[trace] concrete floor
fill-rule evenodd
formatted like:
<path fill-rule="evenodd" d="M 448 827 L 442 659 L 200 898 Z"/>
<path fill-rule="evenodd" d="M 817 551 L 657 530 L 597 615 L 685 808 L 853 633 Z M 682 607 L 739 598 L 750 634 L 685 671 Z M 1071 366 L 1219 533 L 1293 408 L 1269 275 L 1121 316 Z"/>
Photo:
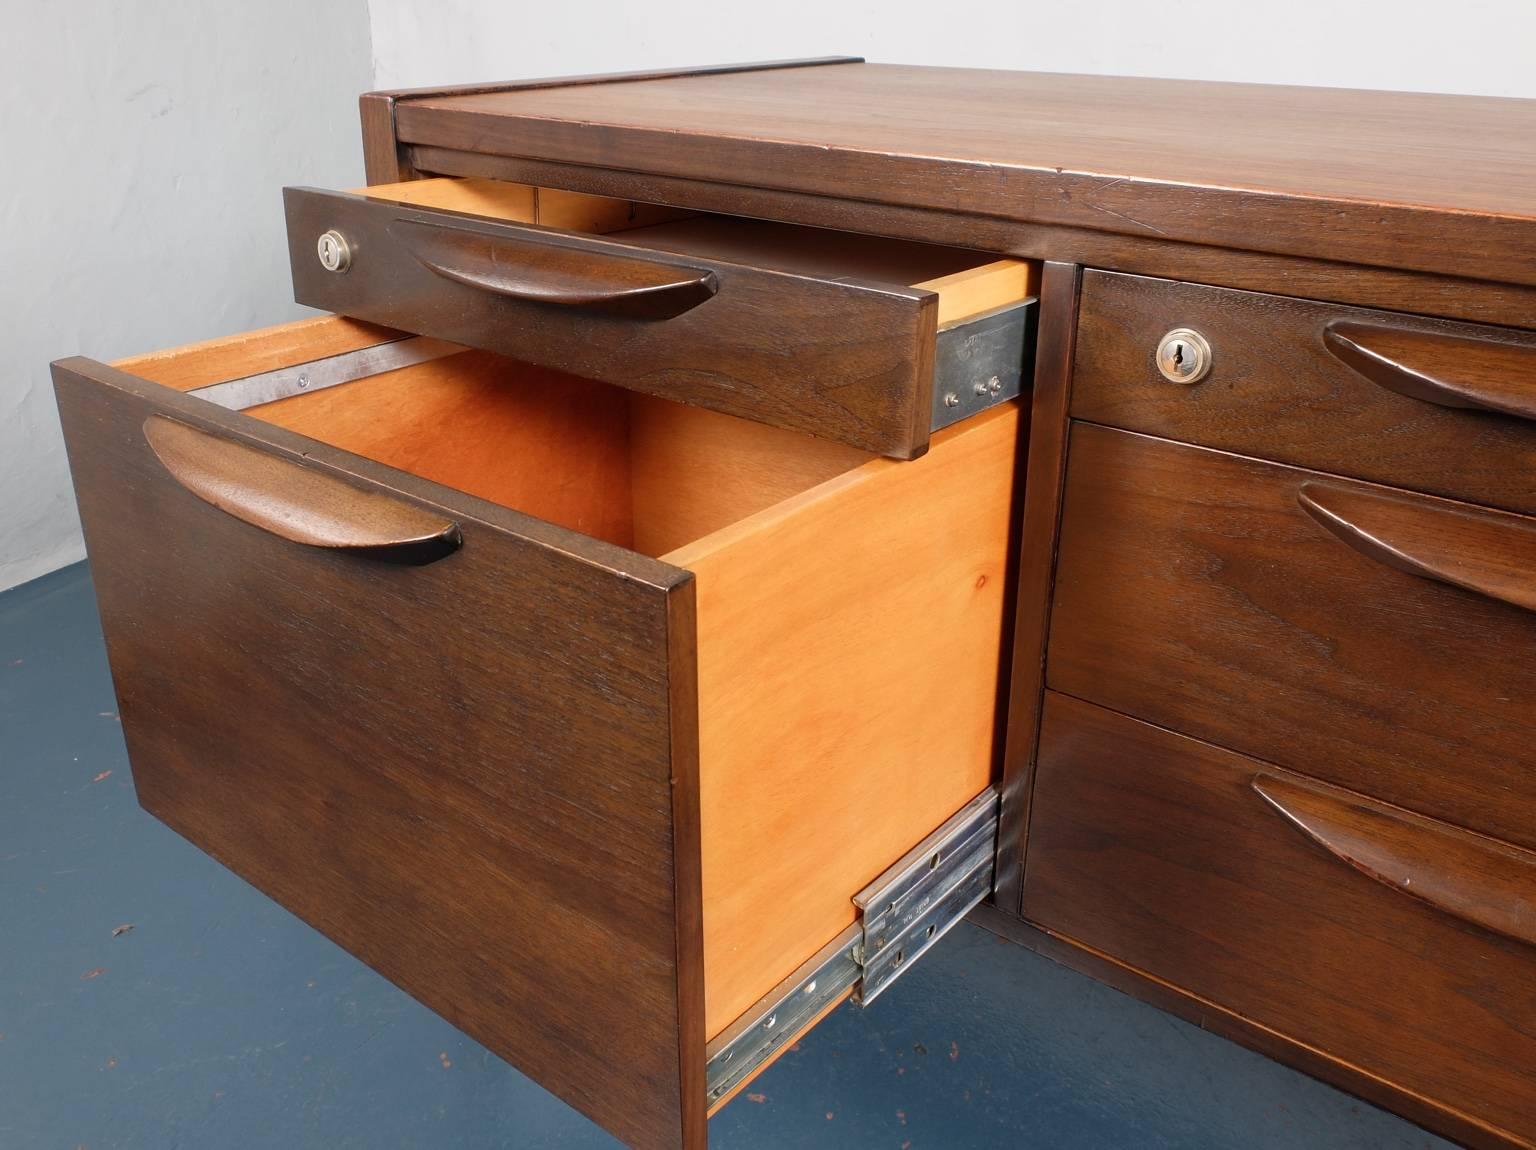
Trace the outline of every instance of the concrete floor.
<path fill-rule="evenodd" d="M 597 1128 L 320 937 L 136 808 L 86 567 L 76 566 L 0 595 L 0 1147 L 4 1150 L 466 1148 L 615 1147 Z M 868 1011 L 844 1007 L 711 1122 L 711 1146 L 724 1150 L 770 1147 L 831 1148 L 1199 1148 L 1385 1150 L 1448 1146 L 1413 1126 L 964 924 Z"/>

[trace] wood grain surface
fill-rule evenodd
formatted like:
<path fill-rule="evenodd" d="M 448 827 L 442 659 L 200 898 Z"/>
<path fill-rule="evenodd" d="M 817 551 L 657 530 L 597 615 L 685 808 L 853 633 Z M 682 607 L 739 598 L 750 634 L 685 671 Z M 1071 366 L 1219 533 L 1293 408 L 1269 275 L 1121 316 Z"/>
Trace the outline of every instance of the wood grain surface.
<path fill-rule="evenodd" d="M 1536 847 L 1536 707 L 1536 666 L 1528 656 L 1536 637 L 1536 614 L 1517 606 L 1395 569 L 1349 547 L 1304 511 L 1297 495 L 1314 482 L 1359 497 L 1385 494 L 1381 488 L 1079 423 L 1072 431 L 1047 673 L 1050 687 L 1461 826 Z M 1488 546 L 1487 529 L 1468 538 L 1461 504 L 1398 493 L 1417 521 L 1464 545 Z M 1508 517 L 1527 532 L 1530 520 Z"/>
<path fill-rule="evenodd" d="M 699 210 L 757 216 L 821 227 L 975 248 L 1019 258 L 1073 263 L 1140 274 L 1486 323 L 1536 327 L 1536 287 L 1475 278 L 1353 264 L 1326 256 L 1302 257 L 1000 216 L 951 208 L 921 208 L 704 178 L 688 178 L 414 144 L 406 149 L 423 170 L 444 175 L 504 179 Z"/>
<path fill-rule="evenodd" d="M 1256 775 L 1298 786 L 1317 787 L 1259 762 L 1054 693 L 1046 701 L 1023 907 L 1029 920 L 1393 1083 L 1406 1095 L 1431 1098 L 1483 1130 L 1482 1142 L 1526 1146 L 1536 1142 L 1536 1102 L 1528 1070 L 1536 1061 L 1536 963 L 1532 947 L 1480 928 L 1354 870 L 1287 823 L 1251 787 Z M 1340 803 L 1354 802 L 1348 792 L 1318 788 Z"/>
<path fill-rule="evenodd" d="M 1536 133 L 1536 102 L 1506 99 L 869 64 L 844 64 L 817 68 L 431 96 L 399 101 L 395 115 L 400 142 L 702 179 L 729 178 L 741 184 L 999 216 L 1120 233 L 1528 283 L 1536 282 L 1536 159 L 1527 143 Z"/>
<path fill-rule="evenodd" d="M 917 462 L 872 461 L 663 557 L 694 573 L 697 587 L 707 1029 L 714 1036 L 856 918 L 851 897 L 990 783 L 998 754 L 994 742 L 1019 413 L 1009 402 L 937 434 L 932 452 Z"/>
<path fill-rule="evenodd" d="M 1443 406 L 1381 386 L 1332 351 L 1327 334 L 1345 323 L 1405 338 L 1434 338 L 1441 357 L 1417 360 L 1426 369 L 1445 370 L 1445 338 L 1482 349 L 1482 356 L 1463 355 L 1456 366 L 1463 381 L 1497 372 L 1504 391 L 1536 397 L 1536 376 L 1515 369 L 1515 356 L 1536 354 L 1536 334 L 1450 323 L 1284 297 L 1103 272 L 1089 272 L 1084 276 L 1072 409 L 1074 418 L 1519 511 L 1536 512 L 1536 423 L 1506 414 Z M 1206 337 L 1214 353 L 1210 375 L 1193 387 L 1168 383 L 1157 370 L 1153 355 L 1164 333 L 1176 327 L 1194 328 Z"/>
<path fill-rule="evenodd" d="M 1007 686 L 1005 750 L 994 899 L 1000 908 L 1017 911 L 1028 827 L 1030 794 L 1045 682 L 1047 645 L 1063 485 L 1066 471 L 1068 418 L 1081 269 L 1069 264 L 1047 263 L 1042 274 L 1041 306 L 1024 477 L 1010 671 Z"/>
<path fill-rule="evenodd" d="M 695 725 L 692 580 L 682 571 L 415 478 L 83 359 L 57 365 L 58 394 L 138 796 L 147 809 L 443 1016 L 633 1145 L 663 1150 L 704 1145 L 703 1031 L 696 796 Z M 163 416 L 311 471 L 456 520 L 464 547 L 427 567 L 402 567 L 286 542 L 207 504 L 174 481 L 144 442 L 143 423 Z"/>
<path fill-rule="evenodd" d="M 151 451 L 174 480 L 198 498 L 247 524 L 294 543 L 338 551 L 357 557 L 417 566 L 446 557 L 462 545 L 462 534 L 454 518 L 427 510 L 226 437 L 217 436 L 160 415 L 150 415 L 141 427 Z"/>
<path fill-rule="evenodd" d="M 1536 342 L 1516 342 L 1498 338 L 1498 333 L 1457 333 L 1404 325 L 1390 317 L 1380 317 L 1374 322 L 1332 321 L 1323 335 L 1330 352 L 1361 375 L 1388 390 L 1438 406 L 1502 413 L 1532 422 L 1536 416 Z"/>
<path fill-rule="evenodd" d="M 1029 922 L 985 902 L 969 913 L 968 920 L 993 934 L 1188 1021 L 1194 1025 L 1335 1086 L 1356 1097 L 1387 1109 L 1472 1150 L 1510 1150 L 1531 1145 L 1495 1128 L 1477 1116 L 1390 1081 L 1370 1071 L 1223 1006 L 1176 983 L 1147 973 L 1092 947 Z"/>
<path fill-rule="evenodd" d="M 627 393 L 620 389 L 483 352 L 468 351 L 317 391 L 303 393 L 248 409 L 249 415 L 376 462 L 625 548 L 635 545 Z"/>
<path fill-rule="evenodd" d="M 1536 519 L 1423 499 L 1387 491 L 1346 488 L 1325 481 L 1305 482 L 1297 492 L 1298 503 L 1314 520 L 1364 557 L 1411 575 L 1464 589 L 1497 601 L 1536 612 Z"/>
<path fill-rule="evenodd" d="M 317 316 L 119 359 L 111 365 L 122 371 L 178 391 L 186 391 L 366 348 L 403 337 L 399 331 L 335 316 Z"/>
<path fill-rule="evenodd" d="M 1417 898 L 1437 910 L 1516 941 L 1536 946 L 1536 853 L 1334 788 L 1315 786 L 1294 778 L 1260 774 L 1252 781 L 1253 790 L 1302 833 L 1343 862 L 1404 897 Z"/>
<path fill-rule="evenodd" d="M 296 298 L 306 304 L 498 352 L 563 371 L 845 442 L 855 447 L 903 458 L 922 454 L 929 438 L 937 296 L 907 286 L 798 275 L 697 256 L 673 254 L 626 242 L 632 231 L 600 238 L 380 202 L 371 198 L 292 189 L 285 193 Z M 487 243 L 527 241 L 598 262 L 631 258 L 717 279 L 718 294 L 673 318 L 657 321 L 516 299 L 438 275 L 410 254 L 397 232 L 402 225 L 452 231 Z M 359 253 L 345 275 L 326 272 L 315 257 L 315 236 L 339 228 Z"/>

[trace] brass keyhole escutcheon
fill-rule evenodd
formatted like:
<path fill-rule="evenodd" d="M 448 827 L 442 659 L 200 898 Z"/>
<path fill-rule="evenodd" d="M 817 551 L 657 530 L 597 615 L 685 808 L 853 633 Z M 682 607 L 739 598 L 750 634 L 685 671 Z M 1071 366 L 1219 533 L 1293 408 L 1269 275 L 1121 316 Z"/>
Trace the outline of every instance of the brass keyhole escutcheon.
<path fill-rule="evenodd" d="M 1186 385 L 1197 383 L 1209 373 L 1213 359 L 1210 344 L 1199 332 L 1188 328 L 1176 328 L 1164 335 L 1156 350 L 1155 359 L 1160 373 L 1171 382 Z"/>

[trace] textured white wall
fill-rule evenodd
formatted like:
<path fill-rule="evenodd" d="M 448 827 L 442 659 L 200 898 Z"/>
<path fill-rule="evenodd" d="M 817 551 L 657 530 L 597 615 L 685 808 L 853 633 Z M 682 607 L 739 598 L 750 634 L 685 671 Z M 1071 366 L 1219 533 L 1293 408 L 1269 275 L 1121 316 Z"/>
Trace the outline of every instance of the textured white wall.
<path fill-rule="evenodd" d="M 366 0 L 265 0 L 228 4 L 194 0 L 0 0 L 0 156 L 0 517 L 0 589 L 22 582 L 79 558 L 83 553 L 47 368 L 48 361 L 75 353 L 109 359 L 282 321 L 302 312 L 292 302 L 279 192 L 284 183 L 352 185 L 363 181 L 355 96 L 372 85 Z"/>
<path fill-rule="evenodd" d="M 1094 0 L 1090 3 L 1032 0 L 788 0 L 749 5 L 720 0 L 635 0 L 529 6 L 497 0 L 369 0 L 377 84 L 392 87 L 842 53 L 891 62 L 1287 83 L 1536 97 L 1536 2 L 1519 0 L 1296 0 L 1264 5 L 1232 0 Z"/>

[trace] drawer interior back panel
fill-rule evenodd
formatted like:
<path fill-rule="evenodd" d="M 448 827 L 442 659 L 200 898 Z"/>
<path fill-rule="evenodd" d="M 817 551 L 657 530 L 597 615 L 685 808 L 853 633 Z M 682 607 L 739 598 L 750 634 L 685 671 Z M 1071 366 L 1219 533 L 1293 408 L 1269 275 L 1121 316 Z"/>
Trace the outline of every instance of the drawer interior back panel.
<path fill-rule="evenodd" d="M 504 354 L 650 394 L 824 437 L 897 459 L 922 455 L 933 431 L 1019 394 L 1032 349 L 1037 265 L 967 250 L 718 215 L 693 215 L 661 207 L 484 180 L 435 179 L 366 189 L 364 194 L 288 188 L 285 197 L 295 298 L 303 304 Z"/>
<path fill-rule="evenodd" d="M 706 1045 L 723 1035 L 754 1059 L 774 1051 L 737 1044 L 730 1029 L 860 920 L 854 898 L 990 784 L 1019 411 L 1006 403 L 939 434 L 925 458 L 909 463 L 501 358 L 331 317 L 107 366 L 77 359 L 56 365 L 57 392 L 138 794 L 147 809 L 509 1061 L 636 1147 L 703 1146 L 706 1109 L 751 1078 L 736 1071 L 706 1080 Z"/>

